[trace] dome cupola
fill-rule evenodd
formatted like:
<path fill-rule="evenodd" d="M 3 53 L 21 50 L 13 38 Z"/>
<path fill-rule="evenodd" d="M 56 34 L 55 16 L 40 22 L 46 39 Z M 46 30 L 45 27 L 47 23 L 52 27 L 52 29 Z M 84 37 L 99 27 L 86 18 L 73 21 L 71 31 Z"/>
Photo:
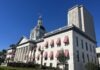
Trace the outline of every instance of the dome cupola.
<path fill-rule="evenodd" d="M 43 37 L 46 31 L 43 25 L 41 24 L 43 24 L 42 17 L 43 16 L 39 16 L 37 23 L 37 24 L 33 29 L 30 34 L 30 38 L 31 40 L 35 40 L 39 39 Z"/>

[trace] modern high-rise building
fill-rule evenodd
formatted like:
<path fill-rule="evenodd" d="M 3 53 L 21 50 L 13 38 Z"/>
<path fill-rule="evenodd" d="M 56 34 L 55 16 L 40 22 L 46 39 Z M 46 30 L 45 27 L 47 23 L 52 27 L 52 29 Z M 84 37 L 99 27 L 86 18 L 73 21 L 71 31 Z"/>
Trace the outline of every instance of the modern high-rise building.
<path fill-rule="evenodd" d="M 22 37 L 18 43 L 17 44 L 16 51 L 14 59 L 15 62 L 21 62 L 25 63 L 29 62 L 33 62 L 37 64 L 41 64 L 45 66 L 58 67 L 62 68 L 62 65 L 60 61 L 59 63 L 59 58 L 62 48 L 64 53 L 64 55 L 69 58 L 65 60 L 65 69 L 68 70 L 86 70 L 85 65 L 89 62 L 91 62 L 97 64 L 97 60 L 96 53 L 95 49 L 97 45 L 96 44 L 95 33 L 93 19 L 90 13 L 81 5 L 79 6 L 77 5 L 68 10 L 68 25 L 66 25 L 63 27 L 57 29 L 50 32 L 46 32 L 46 30 L 44 26 L 43 27 L 42 17 L 40 16 L 37 23 L 37 27 L 36 25 L 32 30 L 30 34 L 30 39 L 26 38 L 27 37 Z"/>

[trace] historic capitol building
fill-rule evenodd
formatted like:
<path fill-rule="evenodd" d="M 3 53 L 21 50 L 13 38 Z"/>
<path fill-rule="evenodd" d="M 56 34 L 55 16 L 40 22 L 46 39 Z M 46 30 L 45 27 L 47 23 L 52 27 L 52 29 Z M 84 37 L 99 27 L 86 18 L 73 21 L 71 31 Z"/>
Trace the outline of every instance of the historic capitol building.
<path fill-rule="evenodd" d="M 46 66 L 57 67 L 57 66 L 61 67 L 60 62 L 58 60 L 59 55 L 62 49 L 63 49 L 64 53 L 65 56 L 69 58 L 66 61 L 65 69 L 66 68 L 68 68 L 68 70 L 85 70 L 85 64 L 89 62 L 93 62 L 93 63 L 97 64 L 97 58 L 95 49 L 97 45 L 96 42 L 94 26 L 93 19 L 92 15 L 88 12 L 86 8 L 81 5 L 79 7 L 78 5 L 73 7 L 68 10 L 68 25 L 66 25 L 63 27 L 57 29 L 50 32 L 46 32 L 46 30 L 44 26 L 43 27 L 42 17 L 40 16 L 37 23 L 37 26 L 36 26 L 31 30 L 30 37 L 29 39 L 23 36 L 17 44 L 16 51 L 14 54 L 10 54 L 13 52 L 13 49 L 9 49 L 7 53 L 8 53 L 6 57 L 7 58 L 13 58 L 13 61 L 16 62 L 21 62 L 25 63 L 29 62 L 33 62 L 37 64 L 41 64 Z"/>

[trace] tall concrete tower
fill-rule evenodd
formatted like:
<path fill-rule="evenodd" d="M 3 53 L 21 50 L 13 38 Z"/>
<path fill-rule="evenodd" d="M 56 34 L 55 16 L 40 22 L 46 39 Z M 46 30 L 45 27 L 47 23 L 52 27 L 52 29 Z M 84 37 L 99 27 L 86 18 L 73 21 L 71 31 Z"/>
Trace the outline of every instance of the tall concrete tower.
<path fill-rule="evenodd" d="M 87 34 L 91 39 L 96 40 L 95 35 L 94 24 L 92 15 L 88 12 L 86 8 L 81 5 L 79 6 L 77 5 L 75 6 L 70 9 L 69 8 L 68 15 L 68 26 L 70 26 L 74 25 Z"/>

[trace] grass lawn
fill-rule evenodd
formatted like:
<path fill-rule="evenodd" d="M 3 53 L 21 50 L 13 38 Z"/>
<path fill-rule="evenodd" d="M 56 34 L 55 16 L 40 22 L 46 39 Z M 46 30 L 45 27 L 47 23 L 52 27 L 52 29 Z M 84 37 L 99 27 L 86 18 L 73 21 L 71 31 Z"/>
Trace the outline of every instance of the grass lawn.
<path fill-rule="evenodd" d="M 40 70 L 40 69 L 28 68 L 23 68 L 11 67 L 0 67 L 0 70 Z"/>

